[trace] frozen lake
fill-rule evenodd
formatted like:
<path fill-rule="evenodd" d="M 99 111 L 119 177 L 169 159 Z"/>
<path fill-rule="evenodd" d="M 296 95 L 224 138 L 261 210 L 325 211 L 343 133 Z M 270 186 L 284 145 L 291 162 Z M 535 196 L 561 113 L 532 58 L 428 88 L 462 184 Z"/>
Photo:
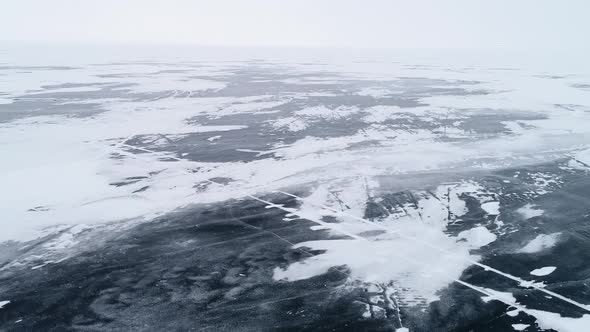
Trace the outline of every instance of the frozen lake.
<path fill-rule="evenodd" d="M 0 210 L 0 331 L 61 330 L 336 331 L 583 331 L 590 322 L 589 256 L 590 232 L 590 74 L 572 60 L 551 66 L 539 59 L 470 54 L 448 54 L 430 59 L 417 53 L 391 54 L 310 52 L 305 54 L 265 49 L 167 49 L 67 48 L 48 51 L 44 59 L 37 55 L 45 48 L 13 47 L 0 50 Z"/>

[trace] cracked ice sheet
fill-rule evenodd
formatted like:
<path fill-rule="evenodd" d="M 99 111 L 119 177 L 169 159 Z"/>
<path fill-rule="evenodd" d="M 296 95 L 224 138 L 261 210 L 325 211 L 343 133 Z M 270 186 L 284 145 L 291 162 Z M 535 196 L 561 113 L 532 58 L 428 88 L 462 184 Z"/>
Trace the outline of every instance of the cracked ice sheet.
<path fill-rule="evenodd" d="M 184 121 L 194 115 L 209 112 L 221 103 L 228 103 L 228 98 L 203 98 L 196 101 L 170 99 L 152 101 L 149 108 L 142 102 L 117 102 L 105 105 L 112 110 L 88 119 L 75 119 L 63 117 L 34 117 L 2 125 L 1 143 L 9 148 L 9 161 L 1 165 L 9 190 L 4 191 L 10 203 L 7 216 L 10 231 L 3 233 L 5 239 L 20 239 L 33 237 L 35 229 L 51 223 L 68 223 L 105 222 L 143 216 L 153 216 L 157 208 L 162 213 L 189 203 L 220 201 L 244 194 L 336 178 L 390 174 L 450 167 L 483 155 L 489 157 L 484 144 L 470 149 L 458 144 L 437 141 L 436 136 L 426 130 L 412 132 L 392 130 L 376 126 L 355 135 L 331 138 L 307 137 L 290 145 L 280 146 L 270 152 L 281 158 L 258 160 L 246 163 L 201 163 L 188 161 L 168 162 L 157 161 L 162 155 L 142 155 L 140 160 L 125 159 L 118 161 L 110 159 L 111 154 L 121 152 L 112 146 L 128 137 L 158 133 L 181 135 L 196 132 L 234 130 L 243 126 L 195 126 Z M 121 175 L 136 176 L 164 170 L 149 179 L 141 182 L 142 186 L 151 186 L 145 193 L 133 194 L 140 188 L 129 186 L 114 188 L 108 184 L 125 178 Z M 203 196 L 193 188 L 194 184 L 212 177 L 233 178 L 236 182 L 225 187 L 211 186 Z M 39 206 L 48 206 L 48 212 L 33 212 L 27 210 Z M 367 142 L 378 142 L 377 146 L 357 147 L 352 145 Z M 106 208 L 111 212 L 98 216 L 92 212 Z M 161 116 L 162 109 L 170 110 L 165 118 Z M 203 172 L 191 173 L 186 170 L 199 169 Z M 17 226 L 11 220 L 24 220 Z M 33 154 L 23 154 L 22 151 L 37 151 Z"/>
<path fill-rule="evenodd" d="M 536 269 L 530 272 L 531 275 L 538 276 L 543 276 L 548 275 L 552 273 L 556 270 L 556 267 L 554 266 L 546 266 L 548 267 L 544 267 Z"/>
<path fill-rule="evenodd" d="M 376 63 L 354 64 L 342 63 L 319 66 L 317 70 L 333 70 L 356 78 L 373 79 L 406 76 L 415 77 L 442 78 L 456 85 L 499 92 L 509 83 L 511 89 L 508 94 L 500 94 L 492 97 L 502 99 L 517 97 L 525 109 L 534 109 L 542 103 L 549 119 L 524 121 L 533 126 L 511 137 L 478 140 L 464 144 L 438 141 L 441 137 L 428 130 L 420 130 L 412 133 L 392 130 L 385 127 L 371 127 L 352 135 L 333 138 L 307 137 L 287 145 L 276 146 L 271 151 L 279 160 L 258 160 L 247 163 L 208 164 L 189 162 L 159 163 L 156 156 L 142 156 L 145 163 L 152 163 L 154 168 L 128 161 L 116 163 L 108 159 L 112 150 L 109 145 L 117 140 L 140 134 L 183 134 L 207 131 L 218 131 L 243 128 L 236 126 L 213 127 L 189 125 L 185 120 L 195 115 L 216 117 L 253 111 L 248 103 L 260 103 L 255 108 L 280 106 L 283 101 L 267 100 L 269 96 L 241 99 L 242 106 L 230 106 L 237 98 L 203 98 L 198 101 L 169 99 L 153 101 L 149 103 L 135 102 L 107 101 L 102 106 L 111 110 L 108 114 L 78 122 L 62 117 L 32 118 L 3 125 L 2 143 L 15 146 L 4 166 L 13 171 L 23 165 L 38 165 L 40 160 L 53 161 L 63 157 L 65 167 L 40 167 L 39 172 L 31 167 L 23 170 L 22 178 L 28 189 L 48 185 L 67 188 L 56 195 L 53 191 L 49 202 L 34 198 L 26 208 L 49 205 L 49 212 L 29 213 L 26 219 L 52 219 L 47 215 L 68 209 L 76 210 L 80 195 L 92 202 L 120 201 L 137 206 L 152 193 L 132 194 L 132 190 L 142 189 L 134 186 L 113 190 L 107 184 L 122 174 L 145 173 L 160 171 L 156 167 L 165 167 L 167 178 L 157 176 L 140 182 L 157 189 L 156 183 L 169 184 L 167 200 L 163 194 L 157 198 L 169 202 L 168 207 L 185 205 L 186 200 L 180 199 L 176 205 L 171 201 L 188 195 L 195 202 L 234 197 L 238 194 L 340 177 L 367 176 L 449 168 L 477 163 L 478 158 L 520 158 L 522 154 L 532 155 L 561 148 L 568 148 L 588 136 L 588 114 L 581 109 L 557 114 L 555 103 L 569 101 L 588 106 L 588 99 L 578 92 L 570 92 L 567 80 L 547 83 L 527 70 L 501 72 L 485 69 L 475 71 L 451 72 L 440 66 L 410 68 L 399 64 L 386 65 Z M 73 83 L 104 82 L 121 82 L 119 77 L 98 78 L 96 74 L 111 75 L 129 71 L 132 80 L 151 82 L 149 76 L 155 69 L 154 65 L 128 64 L 124 66 L 64 70 L 58 69 L 35 72 L 24 86 L 15 90 L 35 89 L 35 84 L 47 80 L 53 83 Z M 486 107 L 487 97 L 450 96 L 443 100 L 419 98 L 432 104 L 421 108 L 412 108 L 411 112 L 423 112 L 427 109 L 445 110 L 466 100 L 475 103 L 469 107 Z M 225 188 L 209 186 L 205 195 L 197 195 L 190 187 L 196 182 L 214 176 L 229 177 L 237 181 Z M 182 80 L 185 74 L 211 76 L 227 69 L 222 66 L 206 69 L 181 66 L 185 73 L 163 75 L 167 80 Z M 538 98 L 527 85 L 534 80 L 536 88 L 557 88 L 560 94 Z M 89 191 L 68 190 L 68 177 L 88 185 Z M 321 107 L 301 112 L 302 116 L 324 117 L 316 111 L 333 108 Z M 120 218 L 141 214 L 150 215 L 150 209 L 139 208 L 132 214 L 121 213 Z M 209 176 L 188 174 L 187 170 L 199 168 L 209 172 Z M 325 116 L 331 118 L 351 113 L 345 110 Z M 25 132 L 28 142 L 14 139 L 20 132 Z M 499 162 L 485 167 L 501 167 L 510 163 Z M 548 133 L 556 135 L 554 141 L 543 138 Z M 160 115 L 158 108 L 167 110 L 166 118 Z M 468 80 L 481 82 L 475 85 L 461 83 Z M 355 146 L 368 142 L 375 145 L 367 147 Z M 379 121 L 390 114 L 377 114 Z M 575 133 L 572 137 L 565 136 L 567 131 Z M 23 154 L 27 149 L 36 155 Z M 301 65 L 300 72 L 310 69 Z M 74 220 L 74 214 L 64 220 Z M 7 77 L 17 73 L 9 71 Z M 73 170 L 75 165 L 83 170 Z M 116 174 L 107 177 L 101 174 Z M 131 90 L 140 88 L 132 85 Z"/>
<path fill-rule="evenodd" d="M 296 214 L 311 220 L 319 220 L 326 216 L 336 217 L 339 221 L 336 228 L 325 227 L 335 236 L 350 232 L 363 238 L 313 241 L 300 243 L 295 246 L 315 250 L 325 250 L 326 252 L 292 264 L 285 268 L 275 268 L 274 279 L 292 281 L 310 278 L 327 272 L 331 267 L 345 265 L 351 270 L 351 279 L 371 283 L 384 283 L 395 282 L 397 295 L 405 305 L 414 306 L 438 300 L 438 292 L 460 277 L 463 270 L 470 265 L 469 261 L 479 260 L 478 256 L 470 254 L 470 250 L 478 248 L 495 240 L 495 236 L 486 230 L 486 242 L 476 241 L 475 235 L 466 241 L 464 237 L 453 238 L 444 232 L 449 221 L 449 210 L 458 217 L 467 212 L 465 203 L 458 197 L 465 193 L 472 193 L 477 189 L 477 185 L 468 182 L 451 185 L 440 185 L 431 195 L 419 198 L 415 207 L 406 206 L 407 215 L 403 216 L 391 215 L 377 222 L 386 227 L 388 231 L 372 226 L 370 222 L 362 223 L 347 215 L 362 217 L 366 207 L 367 197 L 373 194 L 370 188 L 376 186 L 375 182 L 367 182 L 359 180 L 340 181 L 336 184 L 320 186 L 307 196 Z M 329 210 L 318 207 L 327 206 L 339 211 L 343 211 L 346 215 L 339 214 Z M 475 229 L 476 235 L 481 235 L 480 226 Z M 444 194 L 451 197 L 442 199 Z"/>
<path fill-rule="evenodd" d="M 386 127 L 374 127 L 349 136 L 334 138 L 308 137 L 291 144 L 274 146 L 272 152 L 282 159 L 253 161 L 248 163 L 198 163 L 186 161 L 164 162 L 158 159 L 168 154 L 144 154 L 135 158 L 127 155 L 121 160 L 110 160 L 111 153 L 122 153 L 110 145 L 132 135 L 160 133 L 178 135 L 197 132 L 230 130 L 243 128 L 238 126 L 210 127 L 189 125 L 184 120 L 199 113 L 214 117 L 245 113 L 270 104 L 217 108 L 238 101 L 233 98 L 202 100 L 196 105 L 208 104 L 191 110 L 194 102 L 167 100 L 150 103 L 111 103 L 108 107 L 123 113 L 118 117 L 113 113 L 78 122 L 60 117 L 37 118 L 15 123 L 18 127 L 2 138 L 10 138 L 9 144 L 19 144 L 11 155 L 8 166 L 20 164 L 22 151 L 34 151 L 41 156 L 32 156 L 25 164 L 32 167 L 24 171 L 38 172 L 35 168 L 47 160 L 57 164 L 52 168 L 41 167 L 38 176 L 29 177 L 30 173 L 23 174 L 13 187 L 34 192 L 47 185 L 57 189 L 42 189 L 38 198 L 39 211 L 26 213 L 21 225 L 10 224 L 10 228 L 18 228 L 29 236 L 35 235 L 31 228 L 56 223 L 105 222 L 140 216 L 148 218 L 189 203 L 223 200 L 259 190 L 343 177 L 355 177 L 419 171 L 439 168 L 446 169 L 457 165 L 457 160 L 472 160 L 481 157 L 499 158 L 525 152 L 531 153 L 558 148 L 567 148 L 584 141 L 588 133 L 586 125 L 588 118 L 583 109 L 557 114 L 557 108 L 549 105 L 561 99 L 531 100 L 530 105 L 522 100 L 533 96 L 516 91 L 487 98 L 462 98 L 476 102 L 472 107 L 485 107 L 489 101 L 502 105 L 502 99 L 517 97 L 522 101 L 515 105 L 528 109 L 538 108 L 548 113 L 548 120 L 531 120 L 510 128 L 515 133 L 514 137 L 480 141 L 464 145 L 438 141 L 438 136 L 426 130 L 410 133 L 390 130 Z M 392 275 L 412 286 L 403 296 L 406 302 L 436 299 L 436 291 L 449 283 L 442 278 L 458 274 L 464 267 L 450 257 L 439 273 L 413 268 L 409 263 L 395 269 L 381 269 L 380 265 L 363 265 L 359 255 L 342 255 L 351 248 L 344 244 L 345 239 L 338 242 L 320 241 L 306 244 L 312 246 L 329 247 L 329 251 L 308 268 L 309 276 L 337 263 L 350 265 L 354 277 L 376 281 Z M 418 206 L 429 211 L 426 225 L 416 225 L 417 212 L 399 219 L 384 220 L 389 226 L 408 233 L 422 236 L 442 247 L 448 246 L 458 255 L 469 255 L 467 245 L 443 234 L 447 212 L 435 199 L 421 199 Z M 391 256 L 374 255 L 377 261 L 394 258 L 396 254 L 413 255 L 426 259 L 413 242 L 380 234 L 359 245 L 368 256 L 378 250 Z M 361 217 L 366 196 L 353 196 L 363 185 L 343 186 L 345 192 L 338 195 L 350 207 L 351 213 Z M 215 175 L 230 177 L 238 181 L 226 186 L 211 185 L 198 192 L 192 185 Z M 155 173 L 135 184 L 114 188 L 108 184 L 128 177 Z M 343 227 L 356 234 L 364 234 L 372 228 L 344 218 Z M 455 105 L 453 98 L 421 99 L 436 104 L 440 110 Z M 67 247 L 73 242 L 68 234 L 58 240 L 54 248 Z M 389 247 L 381 248 L 386 243 L 405 245 L 397 252 L 388 252 Z M 358 148 L 358 144 L 377 140 L 377 146 Z M 16 135 L 25 132 L 30 139 L 19 143 Z M 166 118 L 154 112 L 158 107 L 167 110 Z M 458 200 L 454 210 L 458 216 L 463 209 Z M 19 239 L 24 233 L 14 232 L 6 236 Z M 141 193 L 132 193 L 147 185 L 149 190 Z M 419 275 L 410 281 L 404 272 Z M 430 69 L 412 73 L 423 73 L 438 74 Z M 370 121 L 388 118 L 389 112 Z M 221 115 L 210 110 L 228 110 Z M 203 172 L 194 174 L 189 171 L 198 168 Z M 583 103 L 576 94 L 571 100 Z M 9 195 L 21 195 L 18 190 Z M 541 241 L 543 249 L 548 241 Z M 429 281 L 430 287 L 421 283 Z M 78 188 L 74 184 L 84 184 Z"/>

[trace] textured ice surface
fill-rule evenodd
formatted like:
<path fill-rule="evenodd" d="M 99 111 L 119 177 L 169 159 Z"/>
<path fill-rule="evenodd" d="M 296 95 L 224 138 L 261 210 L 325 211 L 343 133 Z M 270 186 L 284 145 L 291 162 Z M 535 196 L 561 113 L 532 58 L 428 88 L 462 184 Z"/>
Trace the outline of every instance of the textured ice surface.
<path fill-rule="evenodd" d="M 477 306 L 528 304 L 538 326 L 568 331 L 586 321 L 588 316 L 550 312 L 536 300 L 542 291 L 524 283 L 533 267 L 529 256 L 551 255 L 559 240 L 571 251 L 565 231 L 584 224 L 584 197 L 574 184 L 585 176 L 590 164 L 590 96 L 578 86 L 590 79 L 590 75 L 578 68 L 555 68 L 529 60 L 518 66 L 495 59 L 453 57 L 444 61 L 411 57 L 388 58 L 292 58 L 290 54 L 263 61 L 249 60 L 246 54 L 183 54 L 141 62 L 139 54 L 127 59 L 86 56 L 45 57 L 41 63 L 6 52 L 0 70 L 0 142 L 3 158 L 0 168 L 2 214 L 0 240 L 7 248 L 21 242 L 26 250 L 5 250 L 1 257 L 9 262 L 2 269 L 25 267 L 39 272 L 48 266 L 63 264 L 97 231 L 149 221 L 195 204 L 214 204 L 281 190 L 299 193 L 296 205 L 268 207 L 286 212 L 284 221 L 307 223 L 315 237 L 293 240 L 291 250 L 311 253 L 301 258 L 266 267 L 270 283 L 311 283 L 337 268 L 346 275 L 346 286 L 362 284 L 383 290 L 392 304 L 385 309 L 374 303 L 362 305 L 366 318 L 387 316 L 401 332 L 405 316 L 428 321 L 415 312 L 428 312 L 453 296 L 464 300 L 463 287 L 476 294 Z M 493 257 L 516 252 L 525 266 L 505 264 L 511 272 L 494 276 L 518 282 L 519 291 L 531 293 L 532 301 L 502 283 L 470 287 L 460 281 L 482 282 L 479 277 L 504 264 Z M 571 190 L 564 197 L 577 197 L 576 206 L 566 206 L 560 190 L 565 185 Z M 573 215 L 560 216 L 551 201 L 562 202 Z M 576 228 L 577 236 L 585 236 L 586 230 Z M 574 292 L 562 290 L 585 304 Z"/>

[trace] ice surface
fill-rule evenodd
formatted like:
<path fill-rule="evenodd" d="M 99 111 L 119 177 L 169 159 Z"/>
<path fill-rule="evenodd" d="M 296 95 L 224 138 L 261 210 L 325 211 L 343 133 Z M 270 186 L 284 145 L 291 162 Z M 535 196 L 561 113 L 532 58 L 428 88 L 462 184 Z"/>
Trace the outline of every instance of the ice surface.
<path fill-rule="evenodd" d="M 72 118 L 60 116 L 31 117 L 0 125 L 0 140 L 6 158 L 1 167 L 8 208 L 4 221 L 10 225 L 0 239 L 30 239 L 42 227 L 57 223 L 92 223 L 151 216 L 193 202 L 221 200 L 263 188 L 271 189 L 339 177 L 370 176 L 415 172 L 469 165 L 477 167 L 503 167 L 510 163 L 510 158 L 538 158 L 546 150 L 554 151 L 570 147 L 590 132 L 583 124 L 586 118 L 584 92 L 570 87 L 564 82 L 539 78 L 526 71 L 499 72 L 488 70 L 452 74 L 444 70 L 409 69 L 393 65 L 330 64 L 336 72 L 366 79 L 379 79 L 388 75 L 403 75 L 461 82 L 478 81 L 477 87 L 492 91 L 506 91 L 504 84 L 510 84 L 510 92 L 469 97 L 469 110 L 461 110 L 456 103 L 466 100 L 463 96 L 418 97 L 420 102 L 431 105 L 402 108 L 396 105 L 376 105 L 368 107 L 323 105 L 302 107 L 289 115 L 277 115 L 270 123 L 276 128 L 298 133 L 321 121 L 349 120 L 356 115 L 369 126 L 352 134 L 329 137 L 310 136 L 270 147 L 265 153 L 279 157 L 242 163 L 207 164 L 189 161 L 166 163 L 164 176 L 156 175 L 145 181 L 151 188 L 141 194 L 131 194 L 142 187 L 133 186 L 113 188 L 108 184 L 120 180 L 123 174 L 136 175 L 160 170 L 145 164 L 155 156 L 141 155 L 142 162 L 110 159 L 111 154 L 121 153 L 118 143 L 139 135 L 160 135 L 162 139 L 153 141 L 161 145 L 170 140 L 197 133 L 245 129 L 239 120 L 216 126 L 186 122 L 197 115 L 217 119 L 244 114 L 276 112 L 293 98 L 311 98 L 310 92 L 281 97 L 264 94 L 245 97 L 194 98 L 196 91 L 216 91 L 226 86 L 232 75 L 218 79 L 216 75 L 227 75 L 228 67 L 222 64 L 205 67 L 178 66 L 175 72 L 155 76 L 153 66 L 142 64 L 94 67 L 81 65 L 73 69 L 50 69 L 21 73 L 11 69 L 2 83 L 10 97 L 24 95 L 31 91 L 59 90 L 84 92 L 115 84 L 131 84 L 124 88 L 134 94 L 166 91 L 166 98 L 143 100 L 106 99 L 98 102 L 107 111 L 92 118 Z M 508 125 L 515 135 L 482 137 L 474 141 L 448 142 L 449 138 L 471 137 L 472 133 L 459 128 L 465 119 L 478 113 L 473 108 L 487 107 L 491 95 L 495 100 L 518 101 L 516 109 L 531 112 L 542 108 L 544 119 L 519 121 Z M 206 178 L 205 174 L 238 180 L 225 188 L 211 186 L 206 196 L 190 192 L 191 182 Z M 411 121 L 438 122 L 454 118 L 451 123 L 429 129 L 392 128 L 384 122 L 401 118 Z M 540 100 L 528 85 L 535 81 L 540 88 L 557 87 L 563 94 L 545 95 Z M 88 86 L 52 88 L 38 83 L 49 80 L 52 86 L 63 84 L 93 84 Z M 566 113 L 556 105 L 569 104 L 569 97 L 580 106 Z M 484 202 L 481 206 L 491 214 L 498 214 L 496 203 Z M 96 216 L 89 208 L 112 212 Z M 212 78 L 192 81 L 191 75 Z M 203 173 L 193 174 L 188 169 L 203 169 Z M 488 160 L 504 160 L 494 165 Z M 46 210 L 31 214 L 30 209 Z M 570 138 L 569 133 L 577 134 L 576 139 Z M 403 85 L 398 91 L 409 91 Z M 21 151 L 36 151 L 26 155 Z M 315 82 L 328 82 L 322 78 Z M 461 113 L 449 108 L 456 107 Z M 514 130 L 516 125 L 523 131 Z"/>
<path fill-rule="evenodd" d="M 560 70 L 527 63 L 513 70 L 500 70 L 499 64 L 453 61 L 410 67 L 415 58 L 361 62 L 338 58 L 305 66 L 299 58 L 277 63 L 223 62 L 218 54 L 212 62 L 186 63 L 176 58 L 169 62 L 90 65 L 90 60 L 41 69 L 5 68 L 0 78 L 0 106 L 11 110 L 26 102 L 24 109 L 96 104 L 99 111 L 88 116 L 28 113 L 0 123 L 0 145 L 3 155 L 0 171 L 2 211 L 0 241 L 26 241 L 50 234 L 55 236 L 43 246 L 48 251 L 66 250 L 78 245 L 78 237 L 96 225 L 125 220 L 146 221 L 191 204 L 213 203 L 281 189 L 303 186 L 310 192 L 294 213 L 315 222 L 313 230 L 326 229 L 328 234 L 348 237 L 297 243 L 296 248 L 323 250 L 319 254 L 273 270 L 275 279 L 290 281 L 312 278 L 338 266 L 348 266 L 351 282 L 388 283 L 405 306 L 420 306 L 437 300 L 443 290 L 481 257 L 471 254 L 505 235 L 500 213 L 500 190 L 491 194 L 485 185 L 456 175 L 555 161 L 568 156 L 576 169 L 590 166 L 590 100 L 587 91 L 573 87 L 590 76 L 576 68 L 576 75 L 549 79 L 546 72 Z M 540 325 L 568 331 L 589 318 L 567 318 L 555 313 L 531 310 Z M 552 173 L 533 173 L 529 199 L 551 192 L 562 181 Z M 539 235 L 516 252 L 535 253 L 555 246 L 560 233 Z M 401 186 L 407 200 L 387 197 L 380 180 L 413 177 L 415 182 Z M 516 210 L 525 219 L 541 216 L 544 211 L 531 202 Z M 433 180 L 423 186 L 422 175 L 428 173 L 463 179 L 452 183 Z M 227 153 L 251 152 L 247 157 L 231 156 L 230 161 L 201 161 L 207 151 L 214 157 L 227 157 Z M 487 214 L 474 223 L 468 205 L 475 200 Z M 512 293 L 485 290 L 510 302 L 516 301 Z M 549 267 L 531 271 L 532 275 L 547 275 Z M 207 181 L 215 178 L 228 179 L 226 184 Z M 99 92 L 106 94 L 94 99 L 86 96 Z M 264 77 L 253 79 L 249 69 Z M 365 216 L 372 209 L 380 211 L 373 216 Z M 25 61 L 17 58 L 2 63 Z"/>

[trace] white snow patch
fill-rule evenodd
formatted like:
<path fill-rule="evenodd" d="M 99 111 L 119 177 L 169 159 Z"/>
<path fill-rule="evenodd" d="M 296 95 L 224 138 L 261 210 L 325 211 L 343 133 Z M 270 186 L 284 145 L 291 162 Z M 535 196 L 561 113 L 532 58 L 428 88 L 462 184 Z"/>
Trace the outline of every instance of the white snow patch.
<path fill-rule="evenodd" d="M 574 160 L 571 160 L 569 164 L 571 166 L 577 168 L 587 169 L 590 168 L 590 149 L 585 149 L 574 154 L 573 156 Z"/>
<path fill-rule="evenodd" d="M 4 307 L 6 305 L 10 303 L 12 301 L 5 300 L 4 301 L 0 301 L 0 309 Z"/>
<path fill-rule="evenodd" d="M 432 241 L 438 245 L 444 245 L 448 248 L 454 247 L 452 257 L 447 254 L 434 255 L 422 245 L 414 244 L 410 241 L 386 237 L 380 237 L 373 241 L 357 240 L 328 240 L 304 242 L 296 245 L 295 248 L 307 247 L 313 250 L 326 250 L 325 253 L 292 264 L 285 269 L 275 268 L 274 273 L 274 279 L 293 281 L 305 279 L 325 273 L 333 266 L 347 265 L 351 271 L 351 279 L 368 282 L 387 283 L 394 280 L 404 287 L 409 294 L 416 298 L 422 298 L 429 302 L 437 299 L 436 293 L 451 282 L 449 275 L 455 278 L 459 277 L 461 273 L 469 264 L 463 261 L 469 256 L 466 250 L 455 244 L 439 232 L 434 233 L 426 227 L 422 227 L 424 238 Z"/>
<path fill-rule="evenodd" d="M 547 234 L 549 235 L 543 234 L 539 235 L 528 243 L 522 248 L 516 251 L 522 253 L 534 253 L 542 251 L 552 247 L 557 243 L 558 236 L 562 233 Z"/>
<path fill-rule="evenodd" d="M 489 231 L 486 227 L 480 226 L 467 230 L 463 231 L 458 234 L 457 239 L 464 240 L 472 247 L 479 248 L 484 246 L 496 240 L 497 236 Z"/>
<path fill-rule="evenodd" d="M 214 136 L 207 138 L 207 141 L 212 142 L 218 140 L 222 137 L 221 135 L 218 135 Z"/>
<path fill-rule="evenodd" d="M 500 204 L 496 201 L 491 201 L 493 202 L 488 202 L 481 204 L 481 207 L 487 214 L 492 215 L 497 215 L 500 213 L 499 208 Z"/>
<path fill-rule="evenodd" d="M 365 305 L 365 309 L 362 314 L 362 317 L 365 318 L 371 318 L 372 314 L 371 313 L 371 306 L 368 304 L 363 304 Z"/>
<path fill-rule="evenodd" d="M 512 324 L 513 329 L 517 331 L 522 331 L 529 327 L 531 325 L 527 324 Z"/>
<path fill-rule="evenodd" d="M 548 267 L 544 267 L 537 269 L 533 270 L 529 273 L 532 275 L 539 276 L 543 276 L 548 275 L 555 271 L 557 267 L 553 266 L 546 266 Z"/>
<path fill-rule="evenodd" d="M 521 214 L 525 219 L 529 219 L 535 217 L 537 217 L 543 215 L 544 211 L 540 209 L 534 205 L 529 203 L 522 207 L 517 210 L 516 212 Z"/>

